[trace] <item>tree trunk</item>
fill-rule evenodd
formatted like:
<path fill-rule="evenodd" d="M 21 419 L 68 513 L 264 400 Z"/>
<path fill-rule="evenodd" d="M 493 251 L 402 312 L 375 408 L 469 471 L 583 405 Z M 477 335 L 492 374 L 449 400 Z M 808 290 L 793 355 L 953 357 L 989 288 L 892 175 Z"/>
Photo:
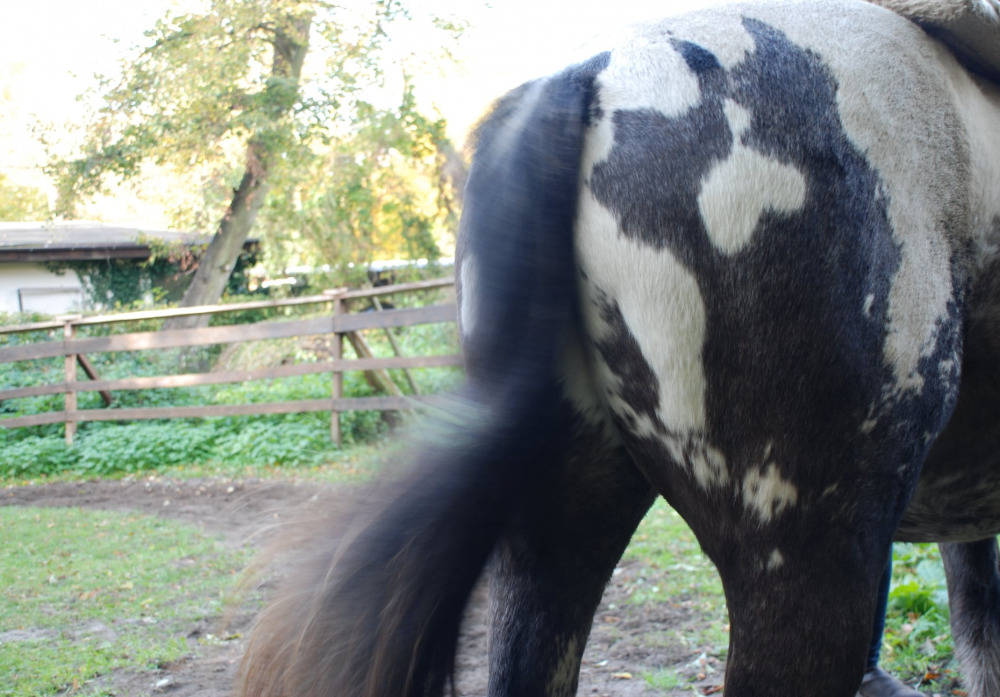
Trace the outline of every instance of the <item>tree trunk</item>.
<path fill-rule="evenodd" d="M 217 303 L 221 297 L 269 188 L 266 169 L 260 165 L 252 143 L 248 155 L 248 165 L 241 182 L 211 242 L 199 258 L 197 270 L 181 301 L 180 306 L 187 307 Z M 192 315 L 168 319 L 164 324 L 163 329 L 193 328 L 207 325 L 210 315 Z"/>
<path fill-rule="evenodd" d="M 221 297 L 270 187 L 268 180 L 269 170 L 277 154 L 267 144 L 267 138 L 258 138 L 259 133 L 249 140 L 245 173 L 209 245 L 199 258 L 197 270 L 180 303 L 181 307 L 216 304 Z M 289 17 L 287 26 L 275 28 L 272 74 L 277 80 L 267 86 L 267 91 L 274 94 L 272 119 L 276 124 L 288 115 L 297 97 L 299 80 L 308 46 L 308 37 L 312 16 Z M 193 315 L 168 319 L 163 326 L 164 330 L 207 326 L 210 315 Z M 296 86 L 291 92 L 287 88 L 289 81 Z"/>

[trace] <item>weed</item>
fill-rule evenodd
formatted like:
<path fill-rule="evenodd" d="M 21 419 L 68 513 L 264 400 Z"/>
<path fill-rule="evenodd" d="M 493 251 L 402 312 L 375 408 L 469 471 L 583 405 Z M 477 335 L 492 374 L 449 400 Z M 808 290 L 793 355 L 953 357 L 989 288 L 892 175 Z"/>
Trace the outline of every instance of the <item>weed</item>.
<path fill-rule="evenodd" d="M 957 670 L 949 624 L 948 596 L 943 568 L 935 545 L 898 543 L 894 547 L 893 583 L 890 592 L 881 660 L 883 667 L 910 685 L 926 680 L 928 689 L 939 692 L 957 678 Z"/>
<path fill-rule="evenodd" d="M 682 687 L 686 683 L 677 674 L 675 670 L 667 668 L 660 668 L 654 671 L 645 673 L 642 676 L 646 683 L 655 689 L 666 691 Z"/>

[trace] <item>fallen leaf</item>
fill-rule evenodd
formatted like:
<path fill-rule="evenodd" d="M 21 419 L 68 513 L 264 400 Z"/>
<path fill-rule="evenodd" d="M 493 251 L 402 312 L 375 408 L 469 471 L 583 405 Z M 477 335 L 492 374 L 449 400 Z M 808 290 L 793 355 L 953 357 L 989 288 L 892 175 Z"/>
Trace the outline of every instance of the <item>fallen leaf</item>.
<path fill-rule="evenodd" d="M 625 680 L 631 680 L 633 677 L 631 673 L 625 672 L 621 672 L 619 673 L 612 673 L 611 676 L 612 679 Z"/>

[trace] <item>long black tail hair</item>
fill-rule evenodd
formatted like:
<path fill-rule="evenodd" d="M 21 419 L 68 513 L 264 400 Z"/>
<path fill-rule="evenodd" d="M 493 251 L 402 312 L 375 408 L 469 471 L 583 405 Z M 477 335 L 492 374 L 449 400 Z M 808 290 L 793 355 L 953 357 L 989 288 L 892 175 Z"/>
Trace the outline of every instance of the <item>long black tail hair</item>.
<path fill-rule="evenodd" d="M 424 697 L 442 694 L 453 673 L 460 622 L 471 591 L 521 497 L 537 484 L 569 435 L 559 404 L 557 359 L 578 311 L 573 240 L 583 141 L 594 99 L 595 76 L 607 61 L 603 56 L 552 77 L 528 84 L 502 99 L 477 130 L 460 231 L 459 297 L 466 319 L 463 337 L 468 380 L 453 409 L 435 420 L 405 468 L 372 487 L 337 524 L 316 534 L 298 553 L 274 602 L 263 612 L 251 636 L 237 689 L 246 697 Z"/>

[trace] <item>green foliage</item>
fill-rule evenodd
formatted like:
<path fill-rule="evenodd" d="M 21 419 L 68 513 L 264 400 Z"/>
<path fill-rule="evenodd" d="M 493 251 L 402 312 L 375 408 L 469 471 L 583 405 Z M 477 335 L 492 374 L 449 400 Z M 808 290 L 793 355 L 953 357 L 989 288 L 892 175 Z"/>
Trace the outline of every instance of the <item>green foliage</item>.
<path fill-rule="evenodd" d="M 121 77 L 105 80 L 98 92 L 97 109 L 87 123 L 78 153 L 53 157 L 48 171 L 59 184 L 58 213 L 72 218 L 76 204 L 126 179 L 142 178 L 144 164 L 153 163 L 176 172 L 191 195 L 203 197 L 202 206 L 174 211 L 177 228 L 206 229 L 233 217 L 228 210 L 237 184 L 248 175 L 267 183 L 265 203 L 256 223 L 270 264 L 344 265 L 352 261 L 401 256 L 434 258 L 439 254 L 437 241 L 453 224 L 454 197 L 444 173 L 444 120 L 426 117 L 418 108 L 406 58 L 400 60 L 398 36 L 409 31 L 431 31 L 445 44 L 462 33 L 462 23 L 405 11 L 401 0 L 371 0 L 345 5 L 312 0 L 211 0 L 206 12 L 167 16 L 147 33 L 147 46 L 125 65 Z M 402 88 L 385 79 L 398 71 L 404 75 Z"/>
<path fill-rule="evenodd" d="M 11 507 L 0 509 L 0 625 L 0 694 L 23 697 L 72 692 L 82 683 L 120 667 L 165 664 L 188 652 L 186 637 L 192 624 L 218 614 L 239 570 L 248 562 L 246 555 L 230 553 L 195 528 L 157 518 L 105 511 Z"/>
<path fill-rule="evenodd" d="M 45 221 L 51 216 L 46 195 L 40 190 L 33 187 L 13 185 L 7 182 L 5 176 L 0 173 L 0 221 L 24 222 L 29 221 Z"/>
<path fill-rule="evenodd" d="M 188 464 L 205 460 L 212 454 L 211 442 L 215 434 L 212 426 L 187 424 L 179 430 L 169 423 L 127 424 L 101 428 L 84 433 L 78 448 L 74 448 L 76 455 L 75 469 L 83 474 L 99 476 L 119 472 L 135 472 Z"/>
<path fill-rule="evenodd" d="M 454 192 L 444 176 L 446 141 L 444 120 L 428 119 L 417 111 L 411 85 L 399 106 L 387 109 L 363 108 L 363 119 L 354 131 L 279 181 L 259 224 L 270 243 L 271 265 L 279 266 L 293 260 L 310 266 L 331 265 L 342 276 L 352 265 L 361 269 L 368 261 L 380 259 L 437 259 L 441 254 L 437 241 L 447 236 L 454 227 L 457 206 Z"/>
<path fill-rule="evenodd" d="M 76 467 L 76 453 L 66 447 L 64 440 L 56 434 L 47 437 L 31 436 L 18 440 L 10 439 L 7 433 L 3 432 L 4 440 L 11 441 L 4 443 L 0 460 L 0 477 L 9 478 L 24 478 L 61 473 Z"/>
<path fill-rule="evenodd" d="M 151 257 L 144 261 L 133 259 L 104 259 L 69 262 L 54 262 L 46 264 L 47 269 L 57 273 L 74 272 L 80 280 L 88 299 L 88 305 L 93 308 L 122 310 L 146 309 L 151 305 L 178 302 L 190 281 L 195 258 L 192 250 L 182 246 L 175 248 L 148 240 L 151 247 Z M 257 263 L 258 251 L 256 246 L 239 254 L 225 291 L 227 296 L 245 300 L 250 293 L 248 271 Z"/>
<path fill-rule="evenodd" d="M 949 624 L 948 597 L 944 573 L 936 545 L 897 543 L 894 547 L 893 581 L 890 592 L 881 660 L 882 666 L 911 685 L 930 675 L 928 687 L 936 692 L 944 692 L 958 676 Z"/>

